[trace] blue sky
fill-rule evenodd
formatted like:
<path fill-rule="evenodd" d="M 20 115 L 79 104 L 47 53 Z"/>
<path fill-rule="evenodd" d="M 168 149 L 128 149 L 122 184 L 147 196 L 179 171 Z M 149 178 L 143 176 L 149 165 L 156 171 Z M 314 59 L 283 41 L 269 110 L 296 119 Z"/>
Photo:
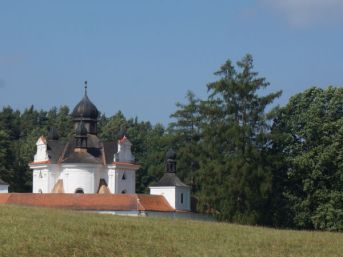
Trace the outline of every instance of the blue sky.
<path fill-rule="evenodd" d="M 255 69 L 271 83 L 269 91 L 283 90 L 283 95 L 276 103 L 283 105 L 288 101 L 289 97 L 313 85 L 324 87 L 331 85 L 341 86 L 343 77 L 343 0 L 275 0 L 207 1 L 195 0 L 97 1 L 76 0 L 44 1 L 0 1 L 0 105 L 22 110 L 30 105 L 47 110 L 54 106 L 68 105 L 72 109 L 83 96 L 83 81 L 88 80 L 89 96 L 98 108 L 108 116 L 121 109 L 126 116 L 166 124 L 170 121 L 169 115 L 176 110 L 175 105 L 177 101 L 183 102 L 187 90 L 191 90 L 200 98 L 206 97 L 206 84 L 217 79 L 213 74 L 228 58 L 235 62 L 249 52 L 254 56 Z"/>

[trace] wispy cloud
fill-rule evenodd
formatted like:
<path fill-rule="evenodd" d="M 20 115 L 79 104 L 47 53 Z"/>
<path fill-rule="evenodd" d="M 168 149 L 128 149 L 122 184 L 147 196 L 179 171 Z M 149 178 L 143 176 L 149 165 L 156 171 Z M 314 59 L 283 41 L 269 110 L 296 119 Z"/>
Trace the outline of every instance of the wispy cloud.
<path fill-rule="evenodd" d="M 343 22 L 343 0 L 260 0 L 263 4 L 273 8 L 279 12 L 284 15 L 287 20 L 291 25 L 304 27 L 316 24 L 328 24 L 332 23 Z"/>

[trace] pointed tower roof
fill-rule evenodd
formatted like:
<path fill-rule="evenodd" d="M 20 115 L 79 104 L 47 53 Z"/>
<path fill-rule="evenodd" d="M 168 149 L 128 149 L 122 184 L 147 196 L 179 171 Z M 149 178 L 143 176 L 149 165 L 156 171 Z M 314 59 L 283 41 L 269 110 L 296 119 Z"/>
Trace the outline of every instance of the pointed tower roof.
<path fill-rule="evenodd" d="M 88 97 L 87 92 L 87 81 L 85 81 L 85 91 L 84 96 L 81 100 L 75 107 L 72 113 L 72 116 L 74 120 L 80 120 L 81 118 L 85 120 L 97 120 L 99 113 L 98 109 L 96 107 L 90 100 Z"/>

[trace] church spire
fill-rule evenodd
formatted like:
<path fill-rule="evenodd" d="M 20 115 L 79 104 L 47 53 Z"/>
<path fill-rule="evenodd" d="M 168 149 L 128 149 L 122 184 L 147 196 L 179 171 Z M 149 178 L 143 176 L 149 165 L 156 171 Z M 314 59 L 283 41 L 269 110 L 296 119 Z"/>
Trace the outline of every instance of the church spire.
<path fill-rule="evenodd" d="M 85 86 L 84 85 L 85 92 L 85 96 L 87 96 L 87 91 L 88 85 L 87 87 L 88 82 L 86 81 L 84 82 Z"/>

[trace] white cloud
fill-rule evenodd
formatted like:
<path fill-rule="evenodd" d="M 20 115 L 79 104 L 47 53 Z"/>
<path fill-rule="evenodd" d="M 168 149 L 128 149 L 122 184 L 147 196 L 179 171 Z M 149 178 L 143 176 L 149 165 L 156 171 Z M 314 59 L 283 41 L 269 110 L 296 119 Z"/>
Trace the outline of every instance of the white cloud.
<path fill-rule="evenodd" d="M 332 23 L 343 22 L 343 0 L 261 0 L 264 4 L 272 7 L 280 12 L 284 14 L 289 23 L 296 26 L 307 26 L 315 24 L 327 24 Z"/>

